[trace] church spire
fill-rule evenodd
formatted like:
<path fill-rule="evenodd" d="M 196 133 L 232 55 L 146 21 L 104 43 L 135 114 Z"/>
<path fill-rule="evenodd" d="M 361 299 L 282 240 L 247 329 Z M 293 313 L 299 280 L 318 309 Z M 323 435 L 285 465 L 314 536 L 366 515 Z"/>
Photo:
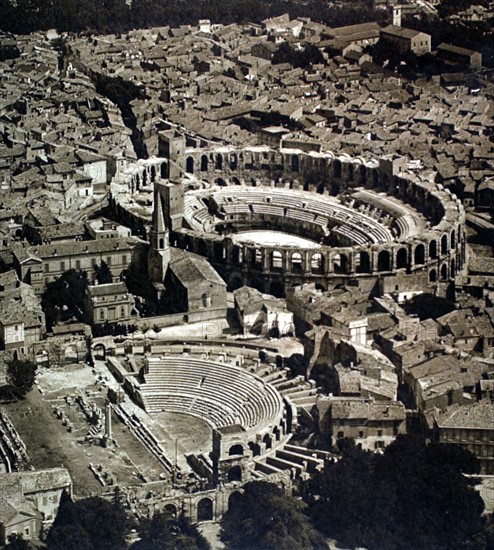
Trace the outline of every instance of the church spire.
<path fill-rule="evenodd" d="M 166 216 L 165 210 L 166 204 L 158 182 L 154 182 L 154 200 L 152 220 L 152 227 L 150 233 L 150 248 L 148 258 L 148 273 L 152 283 L 162 284 L 170 261 L 169 232 L 165 222 Z"/>

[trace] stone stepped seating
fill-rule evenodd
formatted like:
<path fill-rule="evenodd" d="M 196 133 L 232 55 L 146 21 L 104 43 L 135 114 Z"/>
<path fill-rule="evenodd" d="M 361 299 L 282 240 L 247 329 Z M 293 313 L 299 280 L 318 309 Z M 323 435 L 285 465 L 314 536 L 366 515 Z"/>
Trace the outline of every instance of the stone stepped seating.
<path fill-rule="evenodd" d="M 300 388 L 294 387 L 296 388 L 288 388 L 279 392 L 284 396 L 288 396 L 292 401 L 296 403 L 297 398 L 303 398 L 311 396 L 316 395 L 317 390 L 313 388 L 299 387 Z"/>
<path fill-rule="evenodd" d="M 311 473 L 322 468 L 324 462 L 320 459 L 305 455 L 300 453 L 283 448 L 277 451 L 277 456 L 288 461 L 300 464 L 305 469 Z"/>
<path fill-rule="evenodd" d="M 274 424 L 283 415 L 284 409 L 283 400 L 276 390 L 259 377 L 249 373 L 247 369 L 223 362 L 215 362 L 194 357 L 172 356 L 157 360 L 150 360 L 147 374 L 145 374 L 145 383 L 140 386 L 147 412 L 151 413 L 163 411 L 179 412 L 200 417 L 207 421 L 214 427 L 225 426 L 234 423 L 240 424 L 246 429 Z M 282 371 L 275 374 L 286 374 Z"/>
<path fill-rule="evenodd" d="M 337 199 L 305 192 L 292 191 L 278 192 L 271 190 L 246 187 L 236 187 L 234 198 L 231 189 L 222 189 L 214 192 L 213 197 L 217 205 L 226 215 L 247 214 L 266 214 L 276 216 L 282 216 L 319 225 L 323 228 L 327 227 L 330 220 L 340 221 L 344 226 L 356 229 L 357 233 L 347 233 L 348 238 L 354 235 L 356 244 L 365 244 L 369 242 L 392 242 L 393 237 L 390 231 L 382 225 L 378 207 L 364 204 L 362 212 L 340 203 Z"/>
<path fill-rule="evenodd" d="M 323 469 L 324 459 L 327 458 L 326 454 L 320 454 L 319 451 L 314 451 L 306 448 L 293 445 L 287 442 L 281 447 L 271 452 L 259 459 L 255 461 L 255 471 L 259 473 L 255 476 L 259 478 L 272 473 L 287 470 L 291 470 L 294 477 L 298 477 L 307 472 L 312 472 Z"/>
<path fill-rule="evenodd" d="M 298 454 L 305 455 L 310 457 L 317 458 L 323 460 L 328 458 L 332 456 L 330 452 L 317 449 L 311 449 L 304 447 L 295 445 L 290 443 L 286 443 L 283 448 L 285 450 L 297 453 Z"/>
<path fill-rule="evenodd" d="M 290 395 L 290 399 L 291 399 L 294 406 L 298 409 L 304 408 L 309 409 L 313 407 L 316 403 L 317 399 L 315 393 L 314 395 L 308 396 L 299 397 L 295 398 L 292 400 Z"/>
<path fill-rule="evenodd" d="M 301 474 L 304 469 L 304 467 L 298 463 L 287 460 L 280 458 L 277 454 L 273 456 L 266 456 L 266 464 L 277 468 L 280 470 L 287 470 L 285 469 L 295 470 L 298 475 Z"/>
<path fill-rule="evenodd" d="M 382 193 L 376 194 L 362 188 L 355 191 L 351 196 L 361 204 L 365 204 L 373 206 L 377 209 L 381 210 L 383 214 L 381 220 L 384 225 L 389 225 L 397 230 L 398 236 L 401 240 L 419 234 L 424 227 L 425 220 L 421 214 L 410 205 L 405 204 L 398 199 Z"/>
<path fill-rule="evenodd" d="M 113 408 L 120 419 L 131 431 L 146 447 L 170 474 L 173 470 L 173 466 L 170 460 L 167 458 L 163 449 L 155 437 L 139 419 L 135 416 L 126 411 L 122 405 L 117 405 Z"/>

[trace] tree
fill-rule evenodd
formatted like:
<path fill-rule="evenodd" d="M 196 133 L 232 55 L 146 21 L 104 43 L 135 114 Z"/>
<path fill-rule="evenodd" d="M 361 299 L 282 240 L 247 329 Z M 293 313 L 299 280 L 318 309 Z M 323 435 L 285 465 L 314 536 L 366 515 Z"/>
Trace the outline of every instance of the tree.
<path fill-rule="evenodd" d="M 47 545 L 50 550 L 63 550 L 74 548 L 92 550 L 108 549 L 115 550 L 126 549 L 125 537 L 126 531 L 126 515 L 122 507 L 118 502 L 112 503 L 99 497 L 92 497 L 74 502 L 65 493 L 62 497 L 57 515 L 47 538 Z"/>
<path fill-rule="evenodd" d="M 30 550 L 31 546 L 30 546 L 29 542 L 24 539 L 22 534 L 12 533 L 7 537 L 8 543 L 5 547 L 5 549 L 14 550 Z"/>
<path fill-rule="evenodd" d="M 105 261 L 102 261 L 100 265 L 95 265 L 95 274 L 98 284 L 105 284 L 113 282 L 113 275 L 108 265 Z"/>
<path fill-rule="evenodd" d="M 89 283 L 87 275 L 85 271 L 71 269 L 63 274 L 56 280 L 48 284 L 41 301 L 42 307 L 45 314 L 47 327 L 50 331 L 54 325 L 61 321 L 68 321 L 74 317 L 80 321 L 84 321 L 84 307 L 87 290 Z"/>
<path fill-rule="evenodd" d="M 400 436 L 380 456 L 347 446 L 341 460 L 328 466 L 307 484 L 305 497 L 309 505 L 309 512 L 316 526 L 328 535 L 347 545 L 364 546 L 370 549 L 449 549 L 474 546 L 477 538 L 483 531 L 483 502 L 473 487 L 475 480 L 464 478 L 463 473 L 477 474 L 479 470 L 478 462 L 472 454 L 457 446 L 436 444 L 428 446 L 417 436 Z"/>
<path fill-rule="evenodd" d="M 276 485 L 262 481 L 255 481 L 245 485 L 243 493 L 239 496 L 237 501 L 224 516 L 221 523 L 222 531 L 222 539 L 229 550 L 260 548 L 264 550 L 295 550 L 320 549 L 327 548 L 324 538 L 314 529 L 303 511 L 304 507 L 303 503 L 285 495 Z"/>
<path fill-rule="evenodd" d="M 152 520 L 142 525 L 140 535 L 142 539 L 132 545 L 131 550 L 154 550 L 159 548 L 161 550 L 206 550 L 210 547 L 206 541 L 198 531 L 196 527 L 191 525 L 189 520 L 182 516 L 178 518 L 173 517 L 169 512 L 159 512 L 154 514 Z"/>
<path fill-rule="evenodd" d="M 35 363 L 29 360 L 15 358 L 6 362 L 7 366 L 6 372 L 7 374 L 7 384 L 0 388 L 0 393 L 4 399 L 23 399 L 31 390 L 34 385 L 37 367 Z"/>

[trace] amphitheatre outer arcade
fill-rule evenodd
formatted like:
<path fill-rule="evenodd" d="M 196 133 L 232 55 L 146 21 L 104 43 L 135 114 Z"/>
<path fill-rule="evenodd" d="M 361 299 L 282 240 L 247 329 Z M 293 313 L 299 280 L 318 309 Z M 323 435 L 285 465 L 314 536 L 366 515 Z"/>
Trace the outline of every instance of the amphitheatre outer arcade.
<path fill-rule="evenodd" d="M 245 284 L 282 297 L 288 288 L 307 282 L 315 282 L 318 288 L 326 289 L 348 281 L 382 280 L 397 275 L 415 278 L 432 286 L 453 279 L 465 263 L 465 214 L 460 201 L 449 191 L 418 173 L 409 172 L 404 158 L 372 160 L 299 149 L 277 150 L 264 146 L 236 149 L 224 147 L 185 148 L 185 137 L 163 132 L 160 136 L 160 157 L 139 161 L 129 169 L 121 169 L 121 190 L 149 194 L 149 200 L 136 209 L 125 192 L 112 192 L 111 203 L 118 216 L 132 226 L 147 232 L 150 218 L 149 208 L 152 202 L 152 184 L 161 177 L 160 190 L 166 206 L 171 245 L 205 256 L 233 290 Z M 307 246 L 241 241 L 241 232 L 255 229 L 274 230 L 307 238 L 317 244 Z"/>

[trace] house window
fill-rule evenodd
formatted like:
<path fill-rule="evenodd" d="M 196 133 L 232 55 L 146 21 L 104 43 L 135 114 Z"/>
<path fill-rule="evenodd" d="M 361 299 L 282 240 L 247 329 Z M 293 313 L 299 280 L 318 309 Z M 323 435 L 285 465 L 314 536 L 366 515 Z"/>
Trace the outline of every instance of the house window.
<path fill-rule="evenodd" d="M 107 261 L 106 262 L 109 267 L 112 263 L 112 257 L 107 257 Z"/>
<path fill-rule="evenodd" d="M 44 269 L 45 273 L 48 273 L 49 271 L 49 263 L 47 263 L 44 265 Z"/>
<path fill-rule="evenodd" d="M 61 272 L 65 272 L 65 263 L 66 262 L 62 261 L 60 263 L 60 270 Z"/>
<path fill-rule="evenodd" d="M 122 257 L 122 263 L 123 265 L 127 265 L 127 257 L 128 256 L 124 255 Z"/>
<path fill-rule="evenodd" d="M 382 430 L 377 430 L 377 434 L 380 438 L 383 434 L 383 430 L 381 429 Z"/>
<path fill-rule="evenodd" d="M 80 270 L 81 266 L 81 264 L 80 260 L 76 260 L 75 265 L 76 269 L 79 270 Z"/>
<path fill-rule="evenodd" d="M 339 431 L 338 434 L 338 439 L 342 439 L 344 437 L 344 433 L 343 431 Z"/>
<path fill-rule="evenodd" d="M 103 320 L 104 320 L 105 316 L 105 314 L 104 310 L 100 310 L 100 319 Z"/>
<path fill-rule="evenodd" d="M 120 309 L 120 315 L 121 317 L 125 317 L 126 315 L 125 307 L 123 305 Z"/>
<path fill-rule="evenodd" d="M 364 437 L 364 433 L 363 431 L 359 431 L 359 438 L 363 438 Z"/>

